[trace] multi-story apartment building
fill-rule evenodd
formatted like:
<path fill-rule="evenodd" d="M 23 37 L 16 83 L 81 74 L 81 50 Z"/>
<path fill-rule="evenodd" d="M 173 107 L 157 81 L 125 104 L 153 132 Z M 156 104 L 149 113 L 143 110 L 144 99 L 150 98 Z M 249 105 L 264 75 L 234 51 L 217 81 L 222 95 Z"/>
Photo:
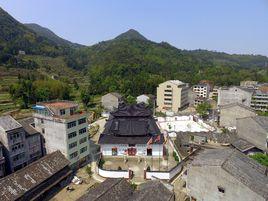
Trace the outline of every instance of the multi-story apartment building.
<path fill-rule="evenodd" d="M 46 153 L 51 153 L 57 150 L 60 150 L 70 162 L 70 165 L 74 168 L 78 167 L 79 165 L 88 161 L 89 157 L 89 146 L 88 131 L 87 114 L 83 112 L 78 112 L 78 104 L 68 101 L 55 101 L 51 102 L 45 102 L 39 103 L 33 108 L 37 111 L 34 115 L 35 128 L 42 134 L 44 138 L 44 142 Z"/>
<path fill-rule="evenodd" d="M 189 103 L 188 97 L 189 89 L 188 84 L 182 82 L 178 80 L 170 80 L 160 84 L 157 88 L 157 102 L 158 110 L 162 112 L 171 111 L 176 113 L 177 112 L 181 109 L 185 107 L 190 104 Z"/>
<path fill-rule="evenodd" d="M 268 86 L 260 86 L 258 90 L 255 90 L 255 92 L 253 94 L 251 102 L 251 107 L 256 110 L 259 111 L 268 111 Z"/>
<path fill-rule="evenodd" d="M 248 106 L 249 108 L 251 104 L 251 100 L 254 89 L 245 88 L 236 86 L 232 86 L 234 87 L 228 87 L 230 88 L 223 87 L 218 90 L 218 106 L 226 105 L 228 104 L 235 103 L 239 103 Z"/>
<path fill-rule="evenodd" d="M 0 178 L 2 178 L 5 174 L 5 158 L 3 154 L 3 146 L 1 142 L 0 143 Z"/>
<path fill-rule="evenodd" d="M 22 126 L 25 132 L 27 149 L 28 160 L 28 164 L 33 162 L 37 160 L 43 156 L 44 155 L 43 150 L 43 142 L 42 135 L 35 129 L 34 120 L 31 116 L 30 118 L 27 118 L 19 120 L 18 121 Z"/>
<path fill-rule="evenodd" d="M 207 98 L 209 97 L 210 87 L 208 84 L 196 84 L 198 85 L 194 85 L 193 88 L 193 92 L 195 92 L 196 93 L 198 98 Z"/>
<path fill-rule="evenodd" d="M 10 116 L 4 116 L 0 117 L 0 139 L 4 147 L 4 152 L 3 152 L 6 159 L 6 161 L 7 173 L 11 173 L 17 170 L 22 168 L 27 165 L 28 156 L 27 155 L 27 146 L 25 134 L 24 130 L 21 124 L 20 124 L 14 119 Z"/>

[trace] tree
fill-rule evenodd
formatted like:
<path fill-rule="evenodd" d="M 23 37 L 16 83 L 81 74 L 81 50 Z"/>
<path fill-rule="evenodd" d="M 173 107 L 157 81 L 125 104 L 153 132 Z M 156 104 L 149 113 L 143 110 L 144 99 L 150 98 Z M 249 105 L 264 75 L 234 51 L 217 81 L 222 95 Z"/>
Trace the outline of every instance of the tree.
<path fill-rule="evenodd" d="M 80 96 L 81 100 L 84 105 L 85 109 L 87 109 L 89 103 L 91 98 L 88 86 L 87 88 L 83 88 L 81 91 Z"/>
<path fill-rule="evenodd" d="M 203 118 L 207 116 L 209 112 L 210 108 L 211 110 L 211 106 L 208 102 L 204 102 L 204 103 L 199 104 L 196 109 L 197 113 Z"/>
<path fill-rule="evenodd" d="M 126 99 L 126 102 L 129 104 L 135 104 L 136 102 L 136 98 L 130 95 L 128 95 Z"/>

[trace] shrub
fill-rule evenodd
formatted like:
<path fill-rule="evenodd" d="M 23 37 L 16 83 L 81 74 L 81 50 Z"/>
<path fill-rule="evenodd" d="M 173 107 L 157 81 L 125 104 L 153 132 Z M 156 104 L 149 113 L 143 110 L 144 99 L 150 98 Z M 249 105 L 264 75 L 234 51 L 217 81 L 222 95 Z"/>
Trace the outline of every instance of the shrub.
<path fill-rule="evenodd" d="M 87 166 L 85 170 L 86 170 L 87 173 L 90 177 L 92 174 L 91 167 L 89 166 Z"/>
<path fill-rule="evenodd" d="M 174 150 L 173 152 L 173 156 L 175 160 L 176 161 L 180 161 L 178 156 L 176 152 Z"/>
<path fill-rule="evenodd" d="M 99 167 L 102 168 L 103 168 L 104 163 L 105 165 L 105 160 L 101 158 L 99 162 Z"/>
<path fill-rule="evenodd" d="M 261 153 L 257 153 L 255 154 L 250 156 L 250 158 L 254 159 L 255 160 L 259 163 L 267 167 L 268 167 L 268 155 L 266 154 Z"/>

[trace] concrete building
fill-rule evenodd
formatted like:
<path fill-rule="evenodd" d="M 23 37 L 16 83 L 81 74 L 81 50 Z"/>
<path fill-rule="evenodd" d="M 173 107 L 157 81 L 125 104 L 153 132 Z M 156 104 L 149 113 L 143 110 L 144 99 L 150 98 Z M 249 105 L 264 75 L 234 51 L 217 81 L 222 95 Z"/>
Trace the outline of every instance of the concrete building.
<path fill-rule="evenodd" d="M 101 152 L 103 156 L 123 156 L 127 155 L 132 156 L 156 156 L 158 157 L 163 155 L 163 148 L 164 138 L 159 129 L 154 118 L 153 118 L 151 109 L 146 108 L 144 104 L 139 104 L 127 106 L 124 104 L 120 104 L 118 110 L 112 112 L 106 124 L 103 132 L 99 138 L 99 143 L 101 147 Z"/>
<path fill-rule="evenodd" d="M 20 124 L 14 119 L 10 116 L 1 116 L 0 119 L 0 140 L 2 143 L 4 147 L 4 152 L 3 152 L 6 159 L 6 169 L 7 173 L 11 173 L 20 169 L 26 166 L 28 161 L 28 158 L 27 145 L 25 132 L 21 124 Z"/>
<path fill-rule="evenodd" d="M 219 87 L 218 86 L 214 86 L 212 90 L 209 95 L 209 98 L 212 99 L 217 100 L 218 98 L 218 93 Z"/>
<path fill-rule="evenodd" d="M 177 113 L 180 109 L 184 108 L 189 105 L 188 94 L 189 96 L 189 88 L 187 84 L 182 82 L 178 80 L 170 80 L 160 84 L 157 88 L 157 102 L 158 110 L 162 112 L 171 111 L 175 113 Z"/>
<path fill-rule="evenodd" d="M 252 144 L 259 149 L 268 152 L 268 117 L 262 116 L 257 116 L 253 117 L 249 117 L 238 119 L 237 120 L 237 133 L 240 138 L 244 139 Z"/>
<path fill-rule="evenodd" d="M 39 159 L 40 158 L 44 155 L 43 139 L 41 134 L 35 129 L 34 120 L 31 116 L 30 118 L 27 118 L 19 120 L 18 121 L 22 126 L 25 132 L 26 140 L 27 151 L 28 159 L 28 164 Z"/>
<path fill-rule="evenodd" d="M 118 93 L 114 92 L 110 93 L 109 93 L 103 96 L 102 95 L 101 102 L 102 106 L 105 110 L 112 111 L 115 109 L 117 109 L 120 102 L 121 103 L 123 101 L 123 97 Z"/>
<path fill-rule="evenodd" d="M 146 95 L 148 94 L 143 94 L 139 96 L 137 96 L 136 101 L 138 103 L 144 103 L 148 105 L 150 102 L 151 100 L 153 104 L 155 101 L 155 96 L 150 94 Z"/>
<path fill-rule="evenodd" d="M 241 81 L 240 84 L 241 87 L 251 88 L 255 88 L 258 84 L 258 82 L 256 81 L 247 80 L 245 81 Z"/>
<path fill-rule="evenodd" d="M 0 143 L 0 177 L 1 179 L 4 175 L 5 177 L 5 158 L 3 154 L 3 146 L 1 142 Z"/>
<path fill-rule="evenodd" d="M 235 86 L 227 88 L 223 87 L 218 90 L 218 106 L 220 106 L 232 103 L 240 103 L 250 107 L 251 103 L 251 98 L 254 91 L 254 89 L 243 88 L 241 87 Z"/>
<path fill-rule="evenodd" d="M 232 104 L 227 104 L 219 107 L 220 111 L 220 115 L 219 124 L 221 127 L 227 127 L 225 128 L 231 127 L 236 128 L 237 125 L 236 124 L 237 119 L 240 118 L 256 116 L 256 115 L 255 111 L 251 108 L 244 105 L 240 103 L 230 103 Z"/>
<path fill-rule="evenodd" d="M 27 166 L 20 170 L 1 179 L 0 180 L 1 191 L 0 192 L 0 201 L 18 201 L 49 200 L 56 190 L 62 188 L 63 184 L 67 184 L 66 180 L 70 179 L 72 172 L 69 167 L 69 162 L 59 151 L 55 152 L 47 155 Z"/>
<path fill-rule="evenodd" d="M 192 200 L 201 201 L 220 201 L 224 200 L 229 201 L 235 200 L 236 201 L 268 201 L 268 191 L 267 184 L 268 186 L 267 168 L 261 165 L 252 159 L 240 152 L 234 149 L 208 149 L 196 156 L 188 169 L 186 185 L 188 193 L 192 198 Z"/>
<path fill-rule="evenodd" d="M 258 111 L 262 111 L 264 112 L 268 111 L 268 86 L 262 85 L 264 86 L 260 86 L 253 94 L 251 102 L 251 106 L 254 110 Z"/>
<path fill-rule="evenodd" d="M 209 96 L 210 89 L 210 85 L 206 84 L 196 84 L 198 85 L 194 85 L 193 88 L 193 92 L 195 92 L 196 93 L 198 98 L 208 98 Z"/>
<path fill-rule="evenodd" d="M 59 149 L 69 161 L 71 166 L 75 168 L 83 164 L 89 160 L 89 148 L 88 129 L 87 114 L 83 112 L 78 112 L 78 104 L 68 101 L 53 101 L 47 102 L 38 103 L 34 108 L 36 112 L 33 116 L 34 116 L 34 121 L 35 127 L 44 137 L 46 153 L 51 153 Z"/>

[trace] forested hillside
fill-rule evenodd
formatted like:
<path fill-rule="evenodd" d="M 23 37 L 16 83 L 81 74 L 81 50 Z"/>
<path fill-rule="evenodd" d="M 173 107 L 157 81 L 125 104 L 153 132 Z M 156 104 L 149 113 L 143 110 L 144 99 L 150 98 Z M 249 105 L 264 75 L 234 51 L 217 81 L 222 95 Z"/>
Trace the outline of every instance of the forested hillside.
<path fill-rule="evenodd" d="M 66 58 L 67 64 L 74 68 L 82 69 L 87 68 L 89 80 L 92 85 L 92 91 L 97 94 L 116 90 L 128 95 L 137 95 L 143 93 L 154 93 L 157 85 L 161 82 L 168 79 L 178 79 L 193 84 L 202 79 L 212 80 L 215 84 L 222 85 L 226 85 L 239 84 L 240 80 L 251 79 L 261 81 L 268 81 L 267 66 L 268 58 L 263 56 L 241 55 L 231 55 L 227 54 L 201 50 L 193 51 L 180 50 L 165 42 L 157 43 L 150 41 L 141 36 L 138 32 L 131 30 L 114 39 L 99 43 L 93 46 L 75 51 Z"/>
<path fill-rule="evenodd" d="M 264 56 L 246 55 L 234 55 L 204 50 L 197 50 L 193 51 L 181 50 L 165 42 L 157 43 L 149 40 L 133 29 L 121 34 L 114 39 L 102 42 L 92 46 L 78 46 L 68 45 L 64 39 L 62 40 L 51 31 L 43 27 L 36 25 L 30 29 L 13 18 L 7 13 L 0 8 L 0 65 L 10 68 L 16 67 L 36 70 L 48 76 L 55 75 L 60 78 L 62 75 L 61 71 L 64 69 L 64 79 L 73 79 L 73 72 L 78 72 L 83 75 L 83 79 L 78 79 L 78 82 L 86 82 L 88 86 L 88 92 L 93 95 L 100 94 L 111 91 L 118 91 L 126 95 L 130 95 L 134 96 L 143 93 L 155 93 L 156 86 L 161 82 L 168 79 L 178 79 L 193 84 L 197 83 L 200 79 L 208 79 L 219 85 L 228 85 L 237 84 L 242 80 L 248 79 L 257 80 L 261 82 L 268 81 L 268 74 L 267 70 L 268 58 Z M 49 63 L 49 69 L 46 61 L 50 61 L 49 57 L 52 57 L 61 64 L 52 66 Z M 18 55 L 19 50 L 25 51 L 26 56 Z M 67 68 L 73 69 L 68 72 Z M 48 68 L 48 70 L 39 70 Z"/>

